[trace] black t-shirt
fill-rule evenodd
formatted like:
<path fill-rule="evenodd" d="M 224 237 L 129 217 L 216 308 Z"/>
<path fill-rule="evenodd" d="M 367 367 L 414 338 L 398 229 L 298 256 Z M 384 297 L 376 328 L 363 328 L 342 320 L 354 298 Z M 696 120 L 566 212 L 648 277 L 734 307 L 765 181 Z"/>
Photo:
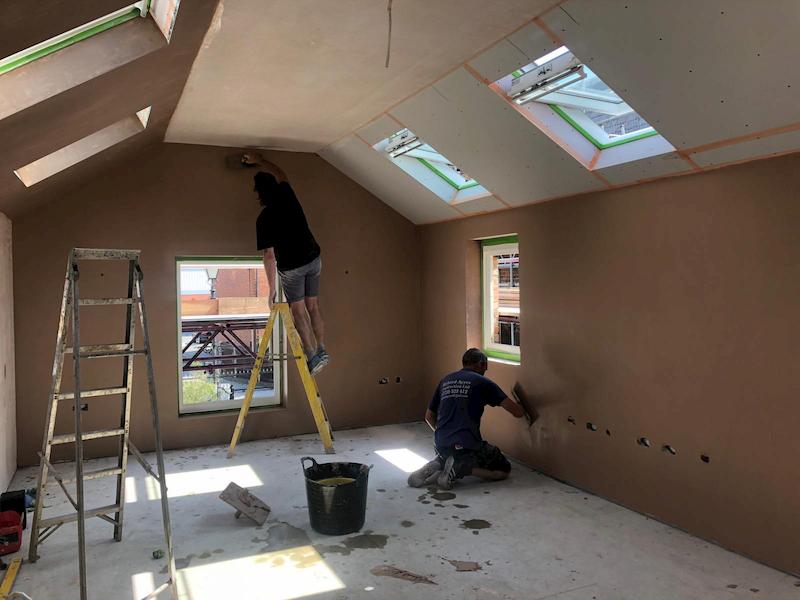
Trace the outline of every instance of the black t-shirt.
<path fill-rule="evenodd" d="M 485 406 L 499 406 L 507 396 L 499 386 L 489 379 L 469 369 L 463 369 L 446 375 L 440 382 L 429 405 L 429 409 L 437 415 L 435 435 L 435 445 L 439 448 L 448 448 L 458 445 L 468 449 L 478 448 L 481 444 L 480 423 Z"/>
<path fill-rule="evenodd" d="M 320 255 L 320 248 L 311 232 L 302 208 L 290 184 L 284 181 L 277 184 L 277 192 L 270 199 L 259 215 L 256 222 L 257 236 L 257 247 L 259 251 L 274 247 L 277 263 L 277 268 L 283 272 L 306 265 Z"/>

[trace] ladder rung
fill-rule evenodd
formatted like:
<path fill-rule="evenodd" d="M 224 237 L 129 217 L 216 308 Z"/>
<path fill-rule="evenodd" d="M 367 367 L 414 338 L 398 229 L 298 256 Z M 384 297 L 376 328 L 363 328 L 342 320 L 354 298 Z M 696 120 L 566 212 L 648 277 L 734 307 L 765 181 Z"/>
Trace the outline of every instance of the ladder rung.
<path fill-rule="evenodd" d="M 124 434 L 125 430 L 121 428 L 117 429 L 99 430 L 86 432 L 82 434 L 83 441 L 102 438 L 120 436 Z M 54 435 L 51 442 L 53 444 L 63 444 L 75 442 L 76 436 L 74 433 L 68 434 Z"/>
<path fill-rule="evenodd" d="M 121 343 L 119 344 L 103 344 L 80 346 L 80 353 L 114 352 L 119 351 L 126 351 L 132 349 L 130 344 Z M 64 350 L 68 354 L 74 353 L 74 347 L 68 347 Z"/>
<path fill-rule="evenodd" d="M 72 255 L 74 259 L 83 260 L 131 260 L 138 259 L 141 251 L 137 250 L 98 249 L 84 248 L 73 248 Z"/>
<path fill-rule="evenodd" d="M 106 477 L 118 475 L 122 473 L 122 469 L 118 467 L 113 467 L 115 468 L 103 469 L 95 471 L 84 472 L 83 477 L 84 481 L 86 481 Z M 74 482 L 76 480 L 74 476 L 72 477 L 63 477 L 61 482 L 65 484 Z"/>
<path fill-rule="evenodd" d="M 80 394 L 81 398 L 86 398 L 104 396 L 121 394 L 125 394 L 128 391 L 126 387 L 116 387 L 112 388 L 105 388 L 89 389 L 81 391 Z M 75 395 L 74 392 L 64 393 L 58 394 L 58 400 L 67 400 L 74 399 Z"/>
<path fill-rule="evenodd" d="M 83 299 L 79 299 L 78 304 L 82 306 L 117 305 L 126 305 L 134 303 L 134 298 L 87 298 Z"/>
<path fill-rule="evenodd" d="M 119 357 L 131 356 L 139 354 L 146 354 L 145 349 L 134 350 L 130 344 L 106 344 L 82 346 L 80 348 L 79 358 L 90 359 L 98 358 Z M 69 347 L 65 349 L 65 353 L 70 354 L 74 354 L 74 347 Z"/>
<path fill-rule="evenodd" d="M 40 520 L 38 527 L 40 530 L 57 525 L 77 521 L 78 517 L 77 512 L 53 517 Z M 84 513 L 87 518 L 100 516 L 101 515 L 108 515 L 114 513 L 119 512 L 120 508 L 120 504 L 111 505 L 87 510 Z"/>

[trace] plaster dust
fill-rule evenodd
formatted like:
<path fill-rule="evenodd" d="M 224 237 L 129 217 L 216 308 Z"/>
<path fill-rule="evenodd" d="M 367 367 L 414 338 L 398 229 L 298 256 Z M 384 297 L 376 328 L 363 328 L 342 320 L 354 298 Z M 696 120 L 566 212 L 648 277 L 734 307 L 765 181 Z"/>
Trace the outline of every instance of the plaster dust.
<path fill-rule="evenodd" d="M 268 588 L 272 598 L 312 597 L 323 600 L 398 598 L 506 599 L 525 600 L 547 597 L 606 600 L 717 600 L 752 597 L 756 588 L 761 598 L 789 600 L 797 597 L 796 579 L 599 498 L 572 488 L 515 464 L 510 479 L 503 483 L 458 482 L 452 492 L 470 508 L 459 508 L 450 502 L 432 514 L 415 500 L 420 490 L 406 487 L 406 473 L 374 453 L 378 450 L 405 448 L 426 458 L 430 453 L 430 432 L 423 423 L 337 431 L 338 455 L 317 460 L 346 460 L 372 464 L 365 529 L 357 534 L 329 537 L 314 532 L 309 525 L 300 459 L 319 443 L 313 435 L 241 443 L 235 458 L 227 461 L 225 445 L 165 453 L 181 600 L 261 599 Z M 155 488 L 136 461 L 129 462 L 124 541 L 114 544 L 110 525 L 94 518 L 86 522 L 91 597 L 125 600 L 144 597 L 150 584 L 160 585 L 165 561 L 150 558 L 154 549 L 163 548 L 159 504 L 153 497 Z M 65 526 L 42 545 L 38 563 L 23 565 L 16 588 L 39 600 L 78 597 L 74 526 Z M 217 497 L 232 478 L 274 507 L 269 519 L 262 528 L 245 519 L 236 520 L 230 507 Z M 109 482 L 88 481 L 85 495 L 91 504 L 111 503 Z M 69 507 L 56 486 L 45 497 L 46 515 L 60 513 Z M 30 467 L 17 473 L 13 488 L 34 486 L 36 471 Z M 473 520 L 492 521 L 477 537 L 459 524 Z M 386 575 L 406 572 L 422 576 L 438 585 L 420 584 Z M 93 469 L 111 459 L 97 459 L 86 466 Z M 224 584 L 228 594 L 213 595 Z M 348 552 L 325 551 L 334 545 Z M 69 463 L 57 467 L 67 473 Z"/>

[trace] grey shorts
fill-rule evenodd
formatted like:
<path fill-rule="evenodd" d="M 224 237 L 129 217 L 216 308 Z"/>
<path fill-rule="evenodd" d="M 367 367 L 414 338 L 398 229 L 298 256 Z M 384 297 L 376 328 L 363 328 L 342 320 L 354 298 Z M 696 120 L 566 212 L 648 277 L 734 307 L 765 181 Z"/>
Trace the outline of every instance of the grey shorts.
<path fill-rule="evenodd" d="M 321 257 L 318 257 L 309 263 L 300 267 L 286 271 L 278 271 L 284 294 L 288 303 L 296 302 L 302 300 L 306 297 L 315 297 L 319 295 L 320 278 L 321 268 Z"/>

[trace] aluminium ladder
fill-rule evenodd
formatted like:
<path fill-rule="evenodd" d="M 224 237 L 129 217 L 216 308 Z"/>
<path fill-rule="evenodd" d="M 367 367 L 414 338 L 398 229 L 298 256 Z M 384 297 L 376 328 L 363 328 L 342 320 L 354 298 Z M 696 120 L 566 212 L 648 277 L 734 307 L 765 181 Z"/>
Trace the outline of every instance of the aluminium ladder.
<path fill-rule="evenodd" d="M 229 447 L 228 458 L 233 456 L 244 426 L 245 419 L 249 411 L 257 381 L 268 350 L 270 341 L 275 323 L 280 315 L 285 328 L 292 354 L 288 356 L 294 359 L 298 369 L 307 399 L 326 453 L 330 454 L 334 453 L 332 429 L 314 377 L 310 373 L 301 339 L 295 327 L 290 307 L 287 303 L 277 303 L 273 306 L 259 344 L 258 351 Z M 288 357 L 280 356 L 281 360 Z"/>
<path fill-rule="evenodd" d="M 52 387 L 46 420 L 37 487 L 37 493 L 29 549 L 29 562 L 36 562 L 38 546 L 64 524 L 77 521 L 80 583 L 80 599 L 87 600 L 87 586 L 85 532 L 85 518 L 97 517 L 114 525 L 114 539 L 121 542 L 125 501 L 125 481 L 128 453 L 132 453 L 147 472 L 159 482 L 163 524 L 167 553 L 169 580 L 147 596 L 145 600 L 154 598 L 169 588 L 173 600 L 177 599 L 176 581 L 164 463 L 155 385 L 142 282 L 143 274 L 139 264 L 140 250 L 127 250 L 73 248 L 70 253 L 67 265 L 52 374 Z M 129 431 L 134 359 L 135 355 L 144 355 L 146 361 L 158 473 L 129 440 Z M 124 261 L 128 263 L 128 295 L 121 298 L 80 298 L 78 260 Z M 80 346 L 80 307 L 126 305 L 125 343 Z M 82 432 L 82 399 L 118 395 L 123 397 L 118 425 L 114 428 Z M 123 357 L 122 384 L 117 387 L 81 390 L 81 360 L 109 358 Z M 84 472 L 83 455 L 83 441 L 101 438 L 119 438 L 116 467 Z M 113 505 L 86 509 L 83 482 L 103 477 L 116 477 L 116 499 Z M 59 485 L 76 511 L 65 515 L 43 518 L 42 511 L 49 474 Z M 75 476 L 63 476 L 51 464 L 52 446 L 74 443 L 75 457 Z M 58 405 L 63 400 L 74 401 L 74 433 L 54 435 Z M 65 357 L 72 354 L 74 374 L 74 392 L 61 392 L 61 383 Z M 138 313 L 143 339 L 143 348 L 134 348 L 135 320 L 134 310 Z M 72 496 L 66 486 L 74 482 L 76 498 Z M 71 324 L 72 344 L 67 343 L 67 333 Z"/>

